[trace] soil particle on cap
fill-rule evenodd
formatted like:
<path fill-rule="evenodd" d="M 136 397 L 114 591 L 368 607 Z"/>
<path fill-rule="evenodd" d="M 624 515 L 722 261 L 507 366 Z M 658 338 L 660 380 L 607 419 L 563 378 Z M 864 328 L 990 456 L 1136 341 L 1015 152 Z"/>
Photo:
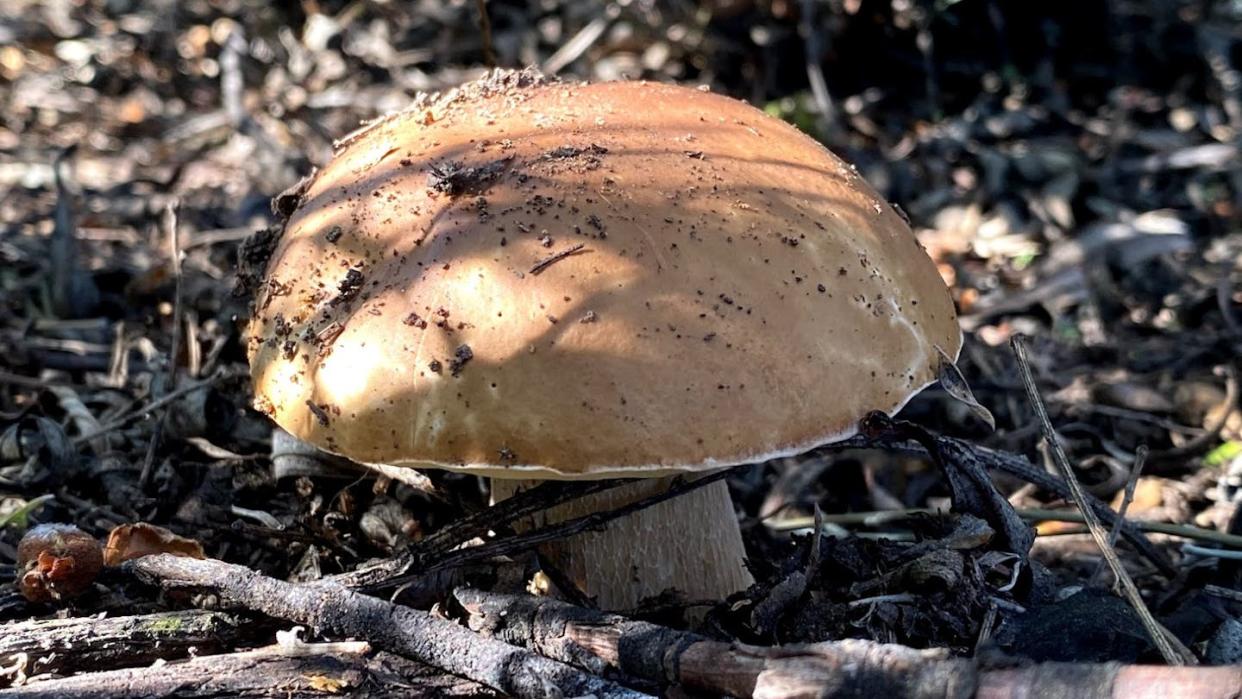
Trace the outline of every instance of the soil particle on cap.
<path fill-rule="evenodd" d="M 263 414 L 271 416 L 275 414 L 275 408 L 270 399 L 265 396 L 256 396 L 253 402 L 253 406 L 255 410 Z"/>
<path fill-rule="evenodd" d="M 325 237 L 327 242 L 334 244 L 342 237 L 344 231 L 341 226 L 333 226 L 326 232 Z"/>
<path fill-rule="evenodd" d="M 326 326 L 316 334 L 313 339 L 314 345 L 316 343 L 318 356 L 323 357 L 330 353 L 333 343 L 341 334 L 344 330 L 344 324 L 334 321 Z"/>
<path fill-rule="evenodd" d="M 442 371 L 442 365 L 440 361 L 434 359 L 429 362 L 428 366 L 429 370 L 439 375 Z"/>
<path fill-rule="evenodd" d="M 598 316 L 595 311 L 589 310 L 580 318 L 579 322 L 583 324 L 593 323 L 598 320 Z"/>
<path fill-rule="evenodd" d="M 529 67 L 521 70 L 503 69 L 496 69 L 479 79 L 460 86 L 441 98 L 445 100 L 461 100 L 472 101 L 500 95 L 513 95 L 526 88 L 556 84 L 561 81 L 554 77 L 546 76 L 536 68 Z"/>
<path fill-rule="evenodd" d="M 450 362 L 450 369 L 451 373 L 454 377 L 459 376 L 465 366 L 474 356 L 472 349 L 467 344 L 462 344 L 455 349 L 454 357 Z"/>
<path fill-rule="evenodd" d="M 328 304 L 333 307 L 350 302 L 356 297 L 363 287 L 365 279 L 361 271 L 356 268 L 350 268 L 346 273 L 345 277 L 338 285 L 338 294 Z"/>
<path fill-rule="evenodd" d="M 403 319 L 403 323 L 408 326 L 412 326 L 421 329 L 425 329 L 428 325 L 427 321 L 416 312 L 412 312 Z"/>
<path fill-rule="evenodd" d="M 584 147 L 580 147 L 567 145 L 556 148 L 545 154 L 544 159 L 564 159 L 576 157 L 586 154 L 595 156 L 607 154 L 608 148 L 595 144 Z"/>
<path fill-rule="evenodd" d="M 317 405 L 312 401 L 308 399 L 305 403 L 315 417 L 318 423 L 322 426 L 327 427 L 330 422 L 328 413 L 324 406 Z"/>
<path fill-rule="evenodd" d="M 608 148 L 595 144 L 584 147 L 567 145 L 559 147 L 547 152 L 542 158 L 546 161 L 563 161 L 573 159 L 578 159 L 583 169 L 588 170 L 597 170 L 602 164 L 601 156 L 608 153 Z"/>
<path fill-rule="evenodd" d="M 500 176 L 511 160 L 510 156 L 483 165 L 468 167 L 457 161 L 446 161 L 432 165 L 429 170 L 427 184 L 428 188 L 434 192 L 454 197 L 466 193 L 480 194 Z"/>
<path fill-rule="evenodd" d="M 488 200 L 482 196 L 475 198 L 474 207 L 477 212 L 479 223 L 487 222 L 490 219 L 491 215 L 489 208 Z"/>
<path fill-rule="evenodd" d="M 449 323 L 450 311 L 440 306 L 435 312 L 435 314 L 439 319 L 435 321 L 435 325 L 440 328 L 451 331 L 452 329 Z"/>

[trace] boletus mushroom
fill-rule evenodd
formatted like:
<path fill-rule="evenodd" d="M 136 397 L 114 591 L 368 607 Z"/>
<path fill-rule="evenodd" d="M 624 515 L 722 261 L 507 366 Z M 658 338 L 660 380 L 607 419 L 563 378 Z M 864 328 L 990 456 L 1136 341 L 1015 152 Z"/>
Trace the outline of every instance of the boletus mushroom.
<path fill-rule="evenodd" d="M 798 453 L 855 433 L 857 421 L 873 409 L 893 413 L 938 376 L 939 352 L 956 358 L 961 339 L 949 293 L 905 221 L 851 167 L 797 129 L 740 101 L 700 90 L 645 82 L 582 84 L 547 80 L 531 72 L 498 72 L 374 122 L 339 143 L 333 159 L 276 204 L 287 218 L 259 280 L 249 347 L 257 405 L 293 435 L 358 462 L 464 471 L 491 477 L 496 499 L 541 479 L 647 479 L 546 513 L 559 521 L 668 488 L 671 479 Z M 626 608 L 671 588 L 693 600 L 719 599 L 750 584 L 735 512 L 723 480 L 549 547 L 543 552 L 603 608 Z"/>

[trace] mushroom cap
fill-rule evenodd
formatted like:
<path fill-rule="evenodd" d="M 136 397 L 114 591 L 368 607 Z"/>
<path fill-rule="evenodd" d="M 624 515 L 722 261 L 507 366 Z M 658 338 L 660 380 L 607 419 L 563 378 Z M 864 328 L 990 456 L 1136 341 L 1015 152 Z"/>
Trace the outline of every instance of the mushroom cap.
<path fill-rule="evenodd" d="M 949 292 L 905 221 L 847 164 L 797 129 L 740 101 L 696 89 L 640 82 L 585 84 L 550 82 L 526 73 L 500 72 L 441 97 L 425 99 L 352 135 L 294 197 L 255 300 L 249 348 L 257 406 L 293 435 L 356 461 L 461 470 L 512 478 L 642 477 L 711 469 L 793 454 L 849 436 L 869 410 L 895 412 L 938 375 L 939 350 L 956 359 L 962 341 Z"/>

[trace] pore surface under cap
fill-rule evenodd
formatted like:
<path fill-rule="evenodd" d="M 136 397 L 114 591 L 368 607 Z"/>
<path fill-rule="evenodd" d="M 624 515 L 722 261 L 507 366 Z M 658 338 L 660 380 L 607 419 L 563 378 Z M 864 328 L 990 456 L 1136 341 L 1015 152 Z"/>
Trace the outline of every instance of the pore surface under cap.
<path fill-rule="evenodd" d="M 851 433 L 868 410 L 895 411 L 936 376 L 937 347 L 956 358 L 961 339 L 949 293 L 905 222 L 846 164 L 798 130 L 739 101 L 693 89 L 649 83 L 523 84 L 510 74 L 383 120 L 350 140 L 310 182 L 271 256 L 251 327 L 250 349 L 257 404 L 293 435 L 362 462 L 472 469 L 491 475 L 567 478 L 701 470 L 804 450 Z"/>

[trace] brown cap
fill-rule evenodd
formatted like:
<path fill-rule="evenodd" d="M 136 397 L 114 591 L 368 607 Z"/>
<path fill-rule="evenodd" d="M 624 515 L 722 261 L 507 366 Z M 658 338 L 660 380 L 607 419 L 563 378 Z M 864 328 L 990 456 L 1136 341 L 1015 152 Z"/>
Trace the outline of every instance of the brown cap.
<path fill-rule="evenodd" d="M 937 376 L 938 348 L 956 358 L 961 340 L 950 295 L 906 223 L 851 167 L 795 128 L 740 101 L 698 90 L 652 83 L 569 84 L 543 81 L 524 73 L 498 73 L 439 99 L 425 100 L 352 136 L 288 204 L 291 215 L 273 252 L 256 303 L 249 348 L 258 406 L 296 436 L 358 461 L 479 471 L 483 475 L 531 478 L 643 476 L 709 469 L 796 453 L 850 435 L 868 410 L 895 411 Z"/>

